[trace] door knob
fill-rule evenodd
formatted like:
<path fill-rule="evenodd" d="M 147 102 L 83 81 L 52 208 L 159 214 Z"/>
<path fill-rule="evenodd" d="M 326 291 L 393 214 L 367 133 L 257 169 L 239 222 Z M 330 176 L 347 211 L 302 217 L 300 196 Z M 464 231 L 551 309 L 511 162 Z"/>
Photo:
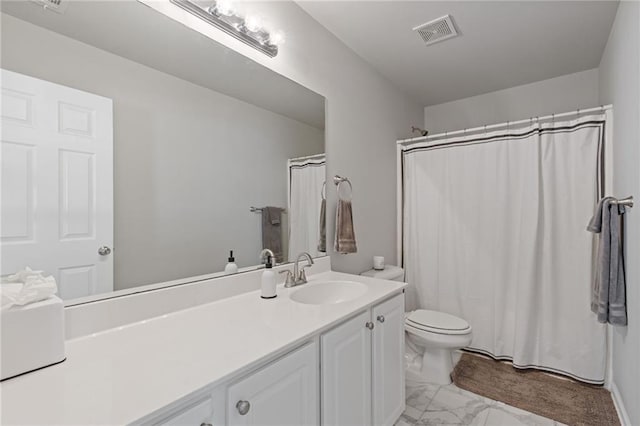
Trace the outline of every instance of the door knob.
<path fill-rule="evenodd" d="M 98 254 L 102 256 L 105 256 L 111 254 L 111 248 L 110 248 L 106 246 L 103 246 L 98 249 Z"/>
<path fill-rule="evenodd" d="M 245 415 L 249 412 L 250 408 L 250 403 L 247 401 L 241 400 L 237 402 L 236 407 L 240 415 Z"/>
<path fill-rule="evenodd" d="M 374 326 L 374 323 L 372 322 L 368 322 L 367 321 L 366 326 L 369 330 L 373 330 Z"/>
<path fill-rule="evenodd" d="M 377 321 L 381 322 L 379 323 L 384 323 L 385 319 L 386 318 L 382 315 L 378 315 L 380 316 L 377 316 Z"/>

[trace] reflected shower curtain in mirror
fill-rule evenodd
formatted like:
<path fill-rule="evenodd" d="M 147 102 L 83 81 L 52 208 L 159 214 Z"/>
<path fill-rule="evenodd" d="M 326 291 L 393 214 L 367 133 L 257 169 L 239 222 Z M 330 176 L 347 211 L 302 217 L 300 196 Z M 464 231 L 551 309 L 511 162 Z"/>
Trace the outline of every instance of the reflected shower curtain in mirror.
<path fill-rule="evenodd" d="M 307 158 L 289 160 L 289 224 L 290 228 L 288 253 L 290 261 L 295 261 L 295 257 L 302 252 L 307 252 L 314 257 L 324 255 L 324 251 L 319 253 L 318 248 L 320 232 L 320 216 L 323 185 L 326 178 L 325 155 L 319 155 Z"/>
<path fill-rule="evenodd" d="M 411 291 L 408 302 L 410 306 L 443 311 L 465 318 L 473 328 L 473 341 L 468 349 L 511 361 L 517 368 L 533 367 L 561 373 L 589 383 L 603 383 L 605 376 L 606 344 L 605 326 L 598 323 L 590 310 L 590 291 L 593 275 L 594 238 L 585 228 L 604 189 L 603 160 L 608 112 L 568 121 L 543 123 L 516 129 L 443 140 L 405 147 L 402 156 L 403 196 L 403 242 L 404 264 Z"/>

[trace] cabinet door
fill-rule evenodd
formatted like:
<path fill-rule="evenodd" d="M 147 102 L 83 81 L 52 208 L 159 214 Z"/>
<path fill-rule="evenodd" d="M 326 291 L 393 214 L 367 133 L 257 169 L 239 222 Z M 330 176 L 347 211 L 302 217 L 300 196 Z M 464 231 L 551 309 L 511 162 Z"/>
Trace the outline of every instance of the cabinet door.
<path fill-rule="evenodd" d="M 404 294 L 400 294 L 385 302 L 373 307 L 373 318 L 375 325 L 373 337 L 373 425 L 393 425 L 405 409 L 404 354 Z"/>
<path fill-rule="evenodd" d="M 227 411 L 229 425 L 243 425 L 278 426 L 293 425 L 297 426 L 318 424 L 318 360 L 316 343 L 309 343 L 251 375 L 232 385 L 228 388 Z"/>
<path fill-rule="evenodd" d="M 367 324 L 370 320 L 370 312 L 367 311 L 326 333 L 321 337 L 322 367 L 322 423 L 328 426 L 351 425 L 371 425 L 371 330 L 367 328 Z"/>

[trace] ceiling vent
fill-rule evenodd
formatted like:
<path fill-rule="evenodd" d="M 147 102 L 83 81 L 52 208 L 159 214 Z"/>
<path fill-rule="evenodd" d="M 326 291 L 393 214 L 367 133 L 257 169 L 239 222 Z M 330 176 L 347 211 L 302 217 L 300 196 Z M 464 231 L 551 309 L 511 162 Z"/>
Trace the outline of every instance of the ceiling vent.
<path fill-rule="evenodd" d="M 30 0 L 39 5 L 45 9 L 58 13 L 63 14 L 66 9 L 68 5 L 68 0 Z"/>
<path fill-rule="evenodd" d="M 457 36 L 458 34 L 452 19 L 451 15 L 446 15 L 439 18 L 413 28 L 413 30 L 418 32 L 418 33 L 427 46 Z"/>

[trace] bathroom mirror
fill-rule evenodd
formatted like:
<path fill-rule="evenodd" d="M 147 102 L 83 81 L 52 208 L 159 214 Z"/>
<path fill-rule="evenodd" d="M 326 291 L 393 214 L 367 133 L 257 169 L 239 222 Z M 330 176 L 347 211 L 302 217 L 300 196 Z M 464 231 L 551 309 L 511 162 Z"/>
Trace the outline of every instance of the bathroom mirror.
<path fill-rule="evenodd" d="M 105 297 L 223 274 L 231 250 L 240 272 L 260 266 L 259 252 L 266 246 L 276 253 L 278 263 L 287 262 L 301 250 L 322 257 L 320 211 L 325 176 L 324 98 L 136 1 L 63 1 L 45 8 L 37 1 L 2 1 L 1 32 L 2 102 L 2 279 L 27 266 L 57 279 L 59 294 L 68 305 Z"/>

